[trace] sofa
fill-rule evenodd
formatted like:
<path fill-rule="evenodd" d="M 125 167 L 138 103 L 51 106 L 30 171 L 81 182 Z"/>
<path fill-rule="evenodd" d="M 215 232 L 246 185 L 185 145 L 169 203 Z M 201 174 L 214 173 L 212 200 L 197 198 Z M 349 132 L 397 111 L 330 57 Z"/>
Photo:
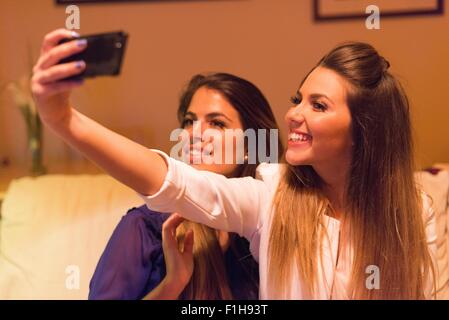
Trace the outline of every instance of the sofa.
<path fill-rule="evenodd" d="M 99 258 L 114 228 L 129 208 L 142 205 L 142 200 L 131 190 L 108 176 L 101 175 L 48 175 L 37 178 L 23 178 L 15 180 L 10 184 L 2 205 L 0 224 L 0 299 L 86 299 L 88 295 L 89 283 Z M 438 239 L 438 299 L 449 299 L 449 232 L 449 209 L 448 205 L 449 187 L 449 170 L 431 170 L 416 173 L 416 180 L 432 198 L 437 219 Z"/>
<path fill-rule="evenodd" d="M 0 224 L 0 299 L 86 299 L 88 295 L 89 283 L 98 261 L 114 228 L 129 208 L 142 205 L 142 201 L 135 192 L 108 176 L 101 175 L 48 175 L 37 178 L 23 178 L 15 180 L 10 184 L 2 204 Z"/>

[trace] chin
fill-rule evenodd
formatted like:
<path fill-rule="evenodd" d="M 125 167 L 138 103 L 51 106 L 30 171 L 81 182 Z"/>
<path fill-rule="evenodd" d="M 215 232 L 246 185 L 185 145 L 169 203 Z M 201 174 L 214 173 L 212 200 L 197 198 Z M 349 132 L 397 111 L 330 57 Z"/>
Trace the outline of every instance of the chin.
<path fill-rule="evenodd" d="M 285 159 L 287 163 L 293 166 L 306 165 L 310 165 L 311 163 L 310 159 L 306 159 L 308 158 L 304 157 L 304 154 L 298 154 L 298 152 L 290 151 L 292 150 L 287 150 L 287 151 L 285 154 Z"/>

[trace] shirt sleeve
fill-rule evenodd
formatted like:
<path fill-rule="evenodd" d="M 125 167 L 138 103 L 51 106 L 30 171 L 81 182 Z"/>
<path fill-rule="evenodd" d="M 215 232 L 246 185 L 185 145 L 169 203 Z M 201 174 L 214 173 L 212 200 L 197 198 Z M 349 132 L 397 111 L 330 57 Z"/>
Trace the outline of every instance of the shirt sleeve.
<path fill-rule="evenodd" d="M 145 220 L 144 210 L 134 209 L 128 212 L 121 220 L 115 229 L 98 263 L 90 283 L 89 300 L 130 300 L 141 299 L 145 294 L 153 289 L 162 279 L 165 273 L 165 267 L 163 263 L 163 257 L 161 240 L 156 233 L 161 230 L 162 220 L 163 216 L 159 214 L 153 218 L 150 217 Z"/>
<path fill-rule="evenodd" d="M 149 209 L 158 212 L 176 212 L 189 220 L 207 225 L 213 228 L 236 233 L 250 240 L 260 226 L 260 214 L 267 211 L 271 201 L 269 189 L 263 181 L 249 177 L 229 179 L 222 175 L 204 171 L 200 171 L 182 162 L 169 157 L 161 151 L 153 150 L 163 157 L 168 166 L 168 172 L 161 188 L 158 192 L 150 196 L 140 195 L 146 203 Z"/>
<path fill-rule="evenodd" d="M 429 251 L 434 269 L 435 273 L 434 276 L 431 271 L 427 276 L 427 281 L 424 290 L 425 297 L 428 299 L 435 299 L 435 285 L 438 292 L 438 281 L 437 256 L 437 241 L 436 220 L 436 216 L 431 204 L 431 200 L 429 196 L 424 192 L 422 192 L 423 204 L 424 216 L 425 230 Z"/>

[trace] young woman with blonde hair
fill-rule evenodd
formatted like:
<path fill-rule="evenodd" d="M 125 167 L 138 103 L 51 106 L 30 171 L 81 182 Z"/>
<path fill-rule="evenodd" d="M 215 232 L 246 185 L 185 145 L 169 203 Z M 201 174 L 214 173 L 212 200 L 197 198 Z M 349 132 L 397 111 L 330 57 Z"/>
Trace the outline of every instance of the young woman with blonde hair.
<path fill-rule="evenodd" d="M 289 130 L 285 165 L 261 164 L 258 169 L 258 178 L 229 178 L 209 172 L 199 171 L 156 150 L 149 150 L 110 131 L 75 110 L 69 102 L 70 89 L 80 84 L 61 84 L 56 81 L 80 72 L 76 64 L 53 66 L 60 59 L 81 50 L 75 44 L 55 47 L 58 40 L 68 35 L 59 30 L 44 40 L 42 55 L 35 67 L 32 85 L 39 112 L 44 123 L 70 144 L 81 151 L 113 176 L 142 195 L 150 209 L 162 212 L 178 212 L 188 219 L 222 230 L 236 232 L 249 240 L 252 253 L 259 262 L 260 282 L 260 298 L 265 299 L 353 299 L 420 299 L 433 297 L 435 290 L 435 272 L 432 259 L 435 249 L 435 221 L 427 198 L 417 187 L 413 179 L 413 153 L 409 105 L 401 86 L 388 70 L 388 63 L 372 46 L 362 43 L 348 43 L 335 48 L 325 55 L 306 77 L 292 100 L 294 105 L 286 113 L 286 123 Z M 367 269 L 373 266 L 379 271 L 379 287 L 367 286 Z"/>

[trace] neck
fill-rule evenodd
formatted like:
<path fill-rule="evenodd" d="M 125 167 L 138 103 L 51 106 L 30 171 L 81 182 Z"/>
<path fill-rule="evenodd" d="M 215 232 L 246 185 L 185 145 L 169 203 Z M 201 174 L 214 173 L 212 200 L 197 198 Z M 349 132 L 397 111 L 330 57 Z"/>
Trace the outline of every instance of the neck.
<path fill-rule="evenodd" d="M 328 163 L 321 165 L 314 165 L 313 167 L 314 169 L 324 182 L 325 184 L 323 191 L 325 195 L 329 200 L 335 212 L 336 218 L 338 219 L 342 218 L 343 211 L 345 210 L 345 192 L 347 187 L 349 171 L 350 166 L 348 161 L 339 161 L 341 162 Z"/>

